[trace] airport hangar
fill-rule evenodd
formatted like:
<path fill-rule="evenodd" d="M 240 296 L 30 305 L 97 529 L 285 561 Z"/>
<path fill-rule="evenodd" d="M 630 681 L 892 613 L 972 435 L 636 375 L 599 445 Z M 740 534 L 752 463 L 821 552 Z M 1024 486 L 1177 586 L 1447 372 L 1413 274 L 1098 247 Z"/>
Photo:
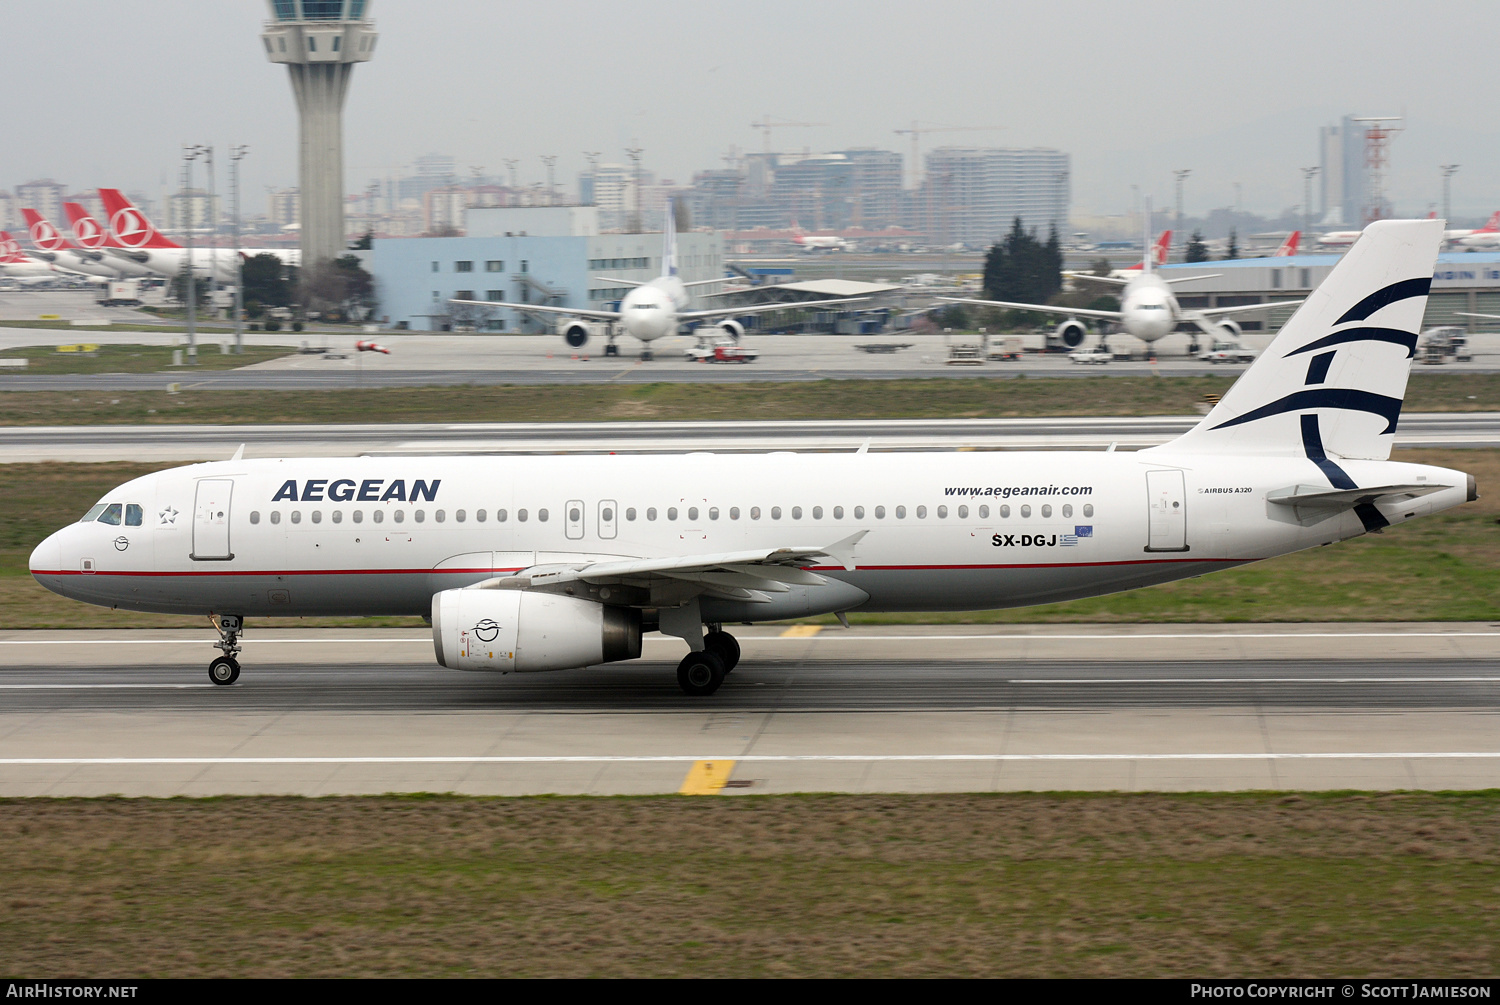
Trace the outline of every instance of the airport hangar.
<path fill-rule="evenodd" d="M 1342 256 L 1338 254 L 1311 254 L 1288 257 L 1169 264 L 1158 270 L 1166 278 L 1201 272 L 1203 280 L 1173 282 L 1173 291 L 1184 310 L 1305 298 L 1327 275 Z M 1423 326 L 1456 325 L 1473 331 L 1500 329 L 1500 322 L 1459 316 L 1459 312 L 1500 313 L 1500 253 L 1443 253 L 1438 258 Z M 1282 307 L 1235 318 L 1245 331 L 1275 331 L 1291 316 L 1294 308 Z"/>
<path fill-rule="evenodd" d="M 610 285 L 611 277 L 643 284 L 661 274 L 661 234 L 599 234 L 596 206 L 469 208 L 464 221 L 467 236 L 375 239 L 366 266 L 374 277 L 381 308 L 393 327 L 417 330 L 451 330 L 455 324 L 476 321 L 479 330 L 535 333 L 553 331 L 554 318 L 497 308 L 491 317 L 469 317 L 448 305 L 449 298 L 517 302 L 600 310 L 614 309 L 630 287 L 625 283 Z M 685 283 L 724 276 L 723 240 L 718 233 L 687 232 L 677 235 L 679 274 Z"/>

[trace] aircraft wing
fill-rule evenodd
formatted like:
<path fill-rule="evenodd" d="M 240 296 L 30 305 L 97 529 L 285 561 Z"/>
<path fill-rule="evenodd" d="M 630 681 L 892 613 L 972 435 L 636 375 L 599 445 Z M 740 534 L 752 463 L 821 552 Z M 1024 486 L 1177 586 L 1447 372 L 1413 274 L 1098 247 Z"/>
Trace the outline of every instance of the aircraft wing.
<path fill-rule="evenodd" d="M 1223 274 L 1216 274 L 1198 275 L 1168 278 L 1162 277 L 1158 272 L 1158 277 L 1168 284 L 1193 281 L 1197 280 L 1213 278 L 1219 278 Z"/>
<path fill-rule="evenodd" d="M 867 302 L 869 298 L 865 297 L 829 299 L 803 302 L 764 304 L 736 307 L 727 307 L 681 312 L 678 316 L 682 321 L 705 320 L 718 317 L 729 317 L 743 314 L 760 313 L 777 310 L 791 310 L 807 308 L 817 309 L 828 306 Z"/>
<path fill-rule="evenodd" d="M 1283 306 L 1293 306 L 1302 304 L 1304 300 L 1292 300 L 1225 307 L 1207 308 L 1195 308 L 1184 312 L 1185 317 L 1196 315 L 1207 317 L 1213 317 Z"/>
<path fill-rule="evenodd" d="M 818 586 L 827 581 L 800 566 L 825 559 L 852 571 L 855 567 L 854 548 L 869 531 L 863 530 L 827 546 L 794 546 L 714 554 L 603 561 L 577 566 L 539 566 L 508 577 L 501 577 L 473 585 L 470 589 L 530 589 L 580 581 L 596 585 L 613 584 L 648 586 L 654 581 L 670 580 L 702 586 L 702 591 L 742 599 L 754 599 L 747 591 L 785 593 L 793 586 Z"/>
<path fill-rule="evenodd" d="M 533 304 L 492 301 L 482 301 L 450 299 L 448 303 L 488 307 L 505 308 L 527 311 L 555 314 L 601 320 L 616 321 L 622 317 L 621 313 L 616 311 L 596 310 Z"/>
<path fill-rule="evenodd" d="M 1122 313 L 1118 311 L 1110 311 L 1068 308 L 1055 306 L 985 300 L 980 299 L 940 297 L 936 299 L 942 302 L 958 303 L 1051 313 L 1071 316 L 1117 320 L 1122 319 Z"/>
<path fill-rule="evenodd" d="M 1063 275 L 1073 279 L 1082 279 L 1112 285 L 1124 286 L 1128 284 L 1131 280 L 1110 276 L 1101 276 L 1090 273 L 1067 272 Z"/>
<path fill-rule="evenodd" d="M 1420 484 L 1398 484 L 1365 487 L 1345 490 L 1331 489 L 1326 486 L 1298 485 L 1270 492 L 1267 497 L 1267 501 L 1274 504 L 1303 507 L 1348 508 L 1389 498 L 1413 498 L 1452 487 L 1440 484 L 1424 483 Z"/>
<path fill-rule="evenodd" d="M 604 282 L 632 287 L 642 287 L 648 285 L 647 282 L 624 279 L 612 277 L 601 277 L 595 276 L 590 278 L 597 282 Z"/>
<path fill-rule="evenodd" d="M 1495 319 L 1500 320 L 1500 315 L 1478 313 L 1462 312 L 1452 312 L 1458 316 L 1464 316 L 1485 319 Z"/>

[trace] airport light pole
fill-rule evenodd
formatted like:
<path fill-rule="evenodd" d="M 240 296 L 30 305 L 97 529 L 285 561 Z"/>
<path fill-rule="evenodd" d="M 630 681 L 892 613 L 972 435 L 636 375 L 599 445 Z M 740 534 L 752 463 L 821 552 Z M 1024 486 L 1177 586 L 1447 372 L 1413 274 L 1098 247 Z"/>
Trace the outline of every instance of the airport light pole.
<path fill-rule="evenodd" d="M 597 205 L 597 180 L 598 160 L 602 152 L 583 151 L 583 155 L 589 163 L 590 169 L 589 175 L 590 181 L 590 204 Z M 580 192 L 580 200 L 583 193 Z"/>
<path fill-rule="evenodd" d="M 516 167 L 519 162 L 518 158 L 503 158 L 503 161 L 507 167 L 511 189 L 513 193 L 517 187 L 517 182 Z"/>
<path fill-rule="evenodd" d="M 194 248 L 191 203 L 192 162 L 204 153 L 205 148 L 201 144 L 183 147 L 182 210 L 186 217 L 185 242 L 186 247 L 184 293 L 186 300 L 186 324 L 188 340 L 187 361 L 190 365 L 197 365 L 196 336 L 196 277 L 194 265 Z"/>
<path fill-rule="evenodd" d="M 1312 183 L 1315 176 L 1321 172 L 1321 166 L 1310 166 L 1301 168 L 1304 178 L 1303 229 L 1303 239 L 1307 239 L 1310 233 L 1312 208 L 1311 207 L 1311 197 Z"/>
<path fill-rule="evenodd" d="M 248 152 L 247 144 L 229 147 L 230 161 L 230 179 L 232 210 L 232 250 L 235 273 L 233 313 L 233 324 L 236 354 L 243 354 L 243 258 L 240 248 L 240 203 L 239 162 Z"/>
<path fill-rule="evenodd" d="M 548 182 L 548 206 L 554 205 L 556 201 L 555 184 L 555 165 L 558 158 L 557 155 L 541 155 L 541 159 L 546 167 Z"/>
<path fill-rule="evenodd" d="M 208 248 L 209 253 L 208 286 L 210 312 L 217 318 L 216 292 L 217 280 L 217 219 L 215 209 L 215 188 L 214 147 L 208 144 L 204 148 L 208 180 L 208 197 L 206 215 L 208 219 L 211 242 Z"/>
<path fill-rule="evenodd" d="M 1185 180 L 1191 173 L 1191 169 L 1179 169 L 1173 171 L 1175 182 L 1176 216 L 1177 239 L 1182 240 L 1183 214 L 1183 193 Z"/>
<path fill-rule="evenodd" d="M 1461 167 L 1457 163 L 1447 165 L 1440 165 L 1443 183 L 1443 210 L 1444 220 L 1447 221 L 1451 219 L 1450 195 L 1451 191 L 1451 177 Z"/>

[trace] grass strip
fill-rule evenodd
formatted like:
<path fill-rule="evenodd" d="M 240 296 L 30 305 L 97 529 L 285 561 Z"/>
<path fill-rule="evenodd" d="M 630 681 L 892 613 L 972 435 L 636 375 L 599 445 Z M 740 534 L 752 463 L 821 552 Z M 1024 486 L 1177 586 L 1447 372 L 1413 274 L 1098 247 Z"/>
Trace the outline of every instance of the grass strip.
<path fill-rule="evenodd" d="M 0 808 L 0 969 L 39 978 L 103 972 L 117 977 L 640 976 L 1411 977 L 1488 977 L 1500 967 L 1500 794 L 979 795 L 471 799 L 450 797 L 9 800 Z"/>
<path fill-rule="evenodd" d="M 316 391 L 210 390 L 108 392 L 8 391 L 0 373 L 0 425 L 60 425 L 154 423 L 253 423 L 523 421 L 584 417 L 592 421 L 815 419 L 985 418 L 1044 416 L 1133 416 L 1193 414 L 1207 394 L 1223 394 L 1233 379 L 1209 372 L 1201 377 L 1112 377 L 1105 379 L 1002 377 L 788 382 L 474 386 L 445 386 L 369 389 L 333 388 Z M 1404 407 L 1407 412 L 1500 411 L 1500 374 L 1418 374 L 1412 375 Z M 241 361 L 247 357 L 205 355 L 199 359 Z"/>
<path fill-rule="evenodd" d="M 200 338 L 196 365 L 172 365 L 174 347 L 132 344 L 116 345 L 99 345 L 93 353 L 61 352 L 45 347 L 27 347 L 4 351 L 8 358 L 26 358 L 29 364 L 23 369 L 0 371 L 0 394 L 15 393 L 4 391 L 6 375 L 29 374 L 163 373 L 165 380 L 190 381 L 196 371 L 233 369 L 290 355 L 293 351 L 285 347 L 246 346 L 241 354 L 222 354 L 219 341 L 232 342 L 232 336 L 226 339 L 220 334 Z M 69 345 L 87 344 L 87 339 L 58 343 Z M 186 347 L 176 347 L 180 351 L 186 360 Z M 114 400 L 119 396 L 111 393 L 107 398 Z"/>
<path fill-rule="evenodd" d="M 859 624 L 1162 623 L 1377 621 L 1459 621 L 1500 619 L 1500 450 L 1396 450 L 1397 460 L 1451 467 L 1477 475 L 1482 498 L 1458 508 L 1326 548 L 1315 549 L 1200 578 L 1067 603 L 996 611 L 906 614 L 851 614 L 850 621 Z M 114 611 L 78 603 L 44 590 L 28 573 L 29 551 L 48 534 L 75 519 L 106 492 L 129 479 L 173 464 L 104 464 L 18 464 L 5 466 L 6 492 L 0 503 L 0 628 L 203 627 L 201 618 Z M 301 626 L 421 626 L 419 618 L 310 619 L 256 621 Z"/>

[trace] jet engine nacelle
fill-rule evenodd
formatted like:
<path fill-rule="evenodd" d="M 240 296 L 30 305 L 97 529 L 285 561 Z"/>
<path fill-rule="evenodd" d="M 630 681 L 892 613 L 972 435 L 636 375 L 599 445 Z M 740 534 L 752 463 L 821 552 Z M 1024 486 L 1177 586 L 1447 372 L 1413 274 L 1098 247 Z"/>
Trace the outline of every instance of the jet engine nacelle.
<path fill-rule="evenodd" d="M 640 657 L 642 632 L 640 612 L 632 608 L 612 607 L 580 598 L 554 594 L 498 589 L 451 589 L 433 595 L 431 618 L 437 663 L 453 670 L 524 672 L 560 670 Z"/>
<path fill-rule="evenodd" d="M 1083 323 L 1074 318 L 1070 318 L 1058 325 L 1048 339 L 1049 347 L 1063 347 L 1067 349 L 1075 349 L 1083 343 L 1087 335 L 1087 328 Z"/>
<path fill-rule="evenodd" d="M 730 319 L 725 319 L 716 323 L 716 327 L 722 336 L 731 339 L 734 343 L 739 343 L 745 332 L 745 328 L 740 322 Z"/>
<path fill-rule="evenodd" d="M 1232 320 L 1226 319 L 1215 322 L 1214 334 L 1217 339 L 1239 343 L 1242 333 L 1241 325 Z"/>
<path fill-rule="evenodd" d="M 574 348 L 579 348 L 585 345 L 590 335 L 590 328 L 583 322 L 575 321 L 568 324 L 563 330 L 563 336 L 567 344 Z"/>

